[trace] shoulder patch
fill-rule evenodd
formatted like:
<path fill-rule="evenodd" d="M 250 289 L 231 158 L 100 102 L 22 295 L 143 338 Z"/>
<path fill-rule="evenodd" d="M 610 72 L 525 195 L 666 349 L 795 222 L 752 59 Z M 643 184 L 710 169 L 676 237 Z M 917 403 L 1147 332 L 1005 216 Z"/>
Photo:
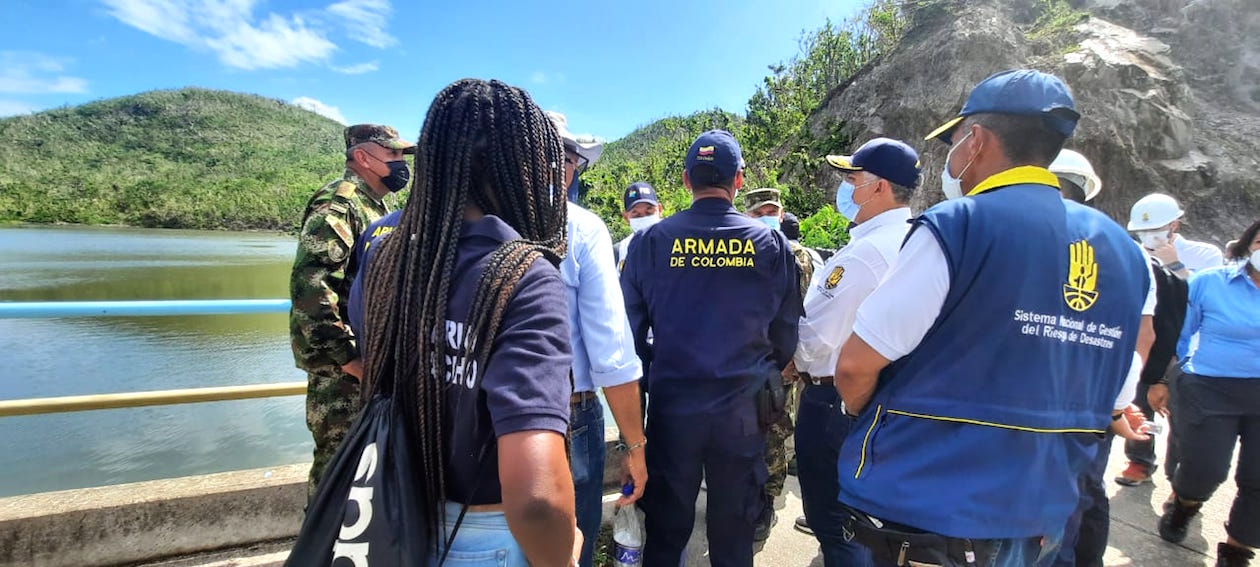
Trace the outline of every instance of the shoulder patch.
<path fill-rule="evenodd" d="M 348 247 L 353 247 L 354 237 L 352 230 L 346 221 L 338 217 L 329 215 L 325 217 L 327 223 L 344 243 Z"/>
<path fill-rule="evenodd" d="M 329 205 L 330 210 L 334 211 L 343 215 L 348 213 L 348 209 L 345 204 L 334 202 Z"/>
<path fill-rule="evenodd" d="M 825 289 L 834 289 L 843 278 L 845 270 L 843 266 L 836 266 L 827 277 L 825 281 Z"/>
<path fill-rule="evenodd" d="M 342 181 L 336 186 L 335 195 L 339 197 L 347 198 L 353 195 L 357 188 L 355 184 L 348 181 Z"/>

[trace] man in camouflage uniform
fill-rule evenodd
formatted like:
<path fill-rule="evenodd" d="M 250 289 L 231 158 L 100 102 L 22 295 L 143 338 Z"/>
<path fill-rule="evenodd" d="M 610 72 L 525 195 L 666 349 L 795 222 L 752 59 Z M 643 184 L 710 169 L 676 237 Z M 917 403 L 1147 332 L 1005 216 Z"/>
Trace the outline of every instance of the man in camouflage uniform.
<path fill-rule="evenodd" d="M 784 374 L 784 386 L 787 402 L 779 420 L 771 424 L 767 436 L 766 462 L 769 475 L 764 490 L 766 510 L 758 520 L 755 535 L 755 541 L 764 541 L 768 538 L 770 529 L 777 519 L 773 507 L 774 502 L 783 491 L 790 457 L 785 441 L 793 436 L 793 422 L 792 411 L 795 405 L 794 386 L 798 377 L 790 365 Z M 777 230 L 782 230 L 782 223 L 785 213 L 781 200 L 781 191 L 773 188 L 755 189 L 745 195 L 746 215 L 759 220 Z M 808 250 L 795 241 L 789 241 L 797 262 L 801 298 L 808 289 L 813 275 L 814 266 Z"/>
<path fill-rule="evenodd" d="M 347 317 L 346 303 L 352 278 L 345 273 L 355 241 L 371 223 L 390 212 L 382 197 L 406 186 L 410 176 L 403 155 L 416 152 L 413 143 L 400 139 L 396 130 L 384 125 L 360 124 L 345 128 L 346 168 L 342 177 L 329 183 L 316 192 L 307 203 L 303 217 L 290 285 L 292 304 L 290 315 L 291 342 L 297 366 L 308 373 L 307 423 L 315 442 L 314 457 L 308 483 L 308 497 L 312 496 L 324 471 L 360 408 L 359 380 L 362 374 L 362 367 Z"/>

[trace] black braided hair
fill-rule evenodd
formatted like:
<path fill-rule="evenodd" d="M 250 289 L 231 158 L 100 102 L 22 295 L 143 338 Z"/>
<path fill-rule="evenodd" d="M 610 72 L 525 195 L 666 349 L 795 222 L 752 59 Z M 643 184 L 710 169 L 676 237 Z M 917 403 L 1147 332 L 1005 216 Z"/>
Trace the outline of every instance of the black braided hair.
<path fill-rule="evenodd" d="M 428 111 L 416 151 L 414 181 L 398 227 L 383 240 L 365 274 L 364 387 L 369 396 L 392 391 L 401 407 L 412 439 L 418 442 L 413 474 L 425 511 L 426 530 L 436 538 L 444 518 L 444 424 L 446 375 L 455 370 L 447 359 L 445 331 L 457 245 L 465 207 L 471 204 L 511 225 L 523 238 L 503 243 L 490 255 L 467 315 L 463 343 L 468 353 L 455 361 L 465 373 L 484 368 L 509 299 L 528 268 L 540 257 L 558 265 L 566 246 L 566 212 L 562 141 L 553 125 L 525 91 L 498 81 L 463 79 L 448 86 L 437 95 Z"/>

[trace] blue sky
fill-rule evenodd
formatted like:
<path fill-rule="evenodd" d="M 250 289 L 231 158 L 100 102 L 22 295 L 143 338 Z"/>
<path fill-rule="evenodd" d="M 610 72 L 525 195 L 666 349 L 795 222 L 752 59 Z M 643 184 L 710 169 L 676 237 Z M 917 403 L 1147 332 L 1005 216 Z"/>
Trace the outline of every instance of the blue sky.
<path fill-rule="evenodd" d="M 0 22 L 6 31 L 0 42 L 0 115 L 10 115 L 156 89 L 195 86 L 254 93 L 295 102 L 345 122 L 381 122 L 395 125 L 405 137 L 416 138 L 430 99 L 447 83 L 462 77 L 496 78 L 528 89 L 542 107 L 567 113 L 571 130 L 615 139 L 660 117 L 718 107 L 740 114 L 770 65 L 795 55 L 802 30 L 819 28 L 827 17 L 838 23 L 853 15 L 864 0 L 729 0 L 701 2 L 646 0 L 638 2 L 503 2 L 400 0 L 50 0 L 6 3 Z"/>

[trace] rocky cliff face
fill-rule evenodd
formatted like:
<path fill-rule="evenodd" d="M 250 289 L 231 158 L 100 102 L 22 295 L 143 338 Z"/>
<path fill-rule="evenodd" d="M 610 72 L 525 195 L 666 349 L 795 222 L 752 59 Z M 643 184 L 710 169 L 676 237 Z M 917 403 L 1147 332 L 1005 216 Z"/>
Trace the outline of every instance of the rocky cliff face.
<path fill-rule="evenodd" d="M 1183 233 L 1222 245 L 1260 216 L 1260 0 L 1076 0 L 1071 7 L 1042 0 L 927 0 L 914 7 L 912 28 L 896 49 L 837 88 L 810 118 L 809 129 L 815 139 L 851 138 L 853 147 L 877 135 L 908 140 L 922 152 L 925 175 L 914 205 L 919 211 L 941 199 L 939 176 L 947 149 L 942 143 L 921 141 L 924 135 L 958 111 L 971 87 L 994 72 L 1026 66 L 1058 74 L 1072 87 L 1083 118 L 1068 146 L 1090 157 L 1105 185 L 1094 205 L 1123 223 L 1133 202 L 1153 190 L 1175 194 L 1188 211 Z M 840 178 L 828 167 L 809 171 L 788 171 L 785 182 L 835 188 Z"/>

